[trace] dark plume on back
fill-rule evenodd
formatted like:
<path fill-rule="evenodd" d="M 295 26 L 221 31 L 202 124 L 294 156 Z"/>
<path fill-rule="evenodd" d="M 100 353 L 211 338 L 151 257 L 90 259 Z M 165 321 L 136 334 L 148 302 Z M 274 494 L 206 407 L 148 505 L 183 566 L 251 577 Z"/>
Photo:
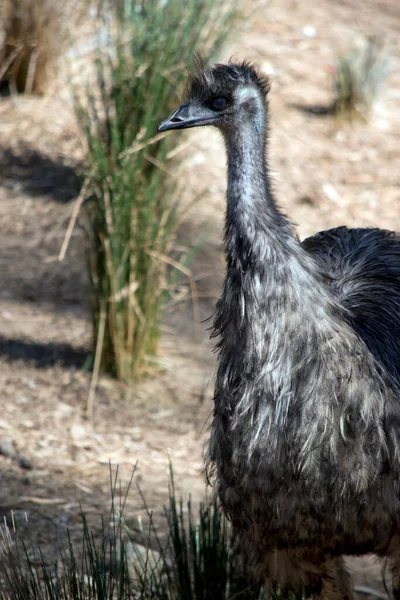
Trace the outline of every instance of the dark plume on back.
<path fill-rule="evenodd" d="M 349 323 L 364 341 L 370 351 L 392 377 L 400 385 L 400 235 L 394 232 L 374 228 L 368 229 L 349 229 L 344 226 L 328 231 L 321 232 L 303 242 L 303 247 L 318 260 L 330 278 L 329 282 L 333 294 L 348 311 L 346 318 Z"/>

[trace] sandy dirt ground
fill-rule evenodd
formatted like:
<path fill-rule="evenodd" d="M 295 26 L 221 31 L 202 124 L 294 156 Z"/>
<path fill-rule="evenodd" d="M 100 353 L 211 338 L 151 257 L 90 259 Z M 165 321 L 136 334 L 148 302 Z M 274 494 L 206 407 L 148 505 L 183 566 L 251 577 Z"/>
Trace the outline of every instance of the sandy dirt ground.
<path fill-rule="evenodd" d="M 34 542 L 51 549 L 60 525 L 80 535 L 79 506 L 81 502 L 94 528 L 99 525 L 98 514 L 109 510 L 109 463 L 119 466 L 123 487 L 137 463 L 134 487 L 127 501 L 126 518 L 131 524 L 144 511 L 135 485 L 139 484 L 150 508 L 160 515 L 167 496 L 168 456 L 172 457 L 178 492 L 200 499 L 204 496 L 203 451 L 207 438 L 207 425 L 212 406 L 212 382 L 215 360 L 205 321 L 213 312 L 224 272 L 222 241 L 225 181 L 225 154 L 219 135 L 206 129 L 181 135 L 187 142 L 179 158 L 185 187 L 181 199 L 188 205 L 201 193 L 178 233 L 178 239 L 199 247 L 191 269 L 199 291 L 195 308 L 191 299 L 171 305 L 165 314 L 160 354 L 163 369 L 158 377 L 130 388 L 103 376 L 99 381 L 93 421 L 84 419 L 91 374 L 87 369 L 92 328 L 87 307 L 88 287 L 81 229 L 76 227 L 64 261 L 57 259 L 79 187 L 77 169 L 83 158 L 65 84 L 61 78 L 45 98 L 0 98 L 0 366 L 0 518 L 12 509 L 28 516 L 27 527 Z M 278 0 L 260 4 L 240 30 L 222 59 L 232 56 L 256 61 L 272 79 L 270 157 L 276 193 L 283 208 L 296 224 L 301 238 L 335 225 L 377 226 L 400 230 L 400 46 L 400 5 L 397 0 L 321 0 L 317 2 Z M 312 112 L 315 107 L 328 106 L 332 99 L 329 69 L 338 53 L 346 49 L 357 35 L 381 33 L 392 47 L 391 70 L 386 89 L 369 124 L 343 122 Z M 383 593 L 379 565 L 372 557 L 349 561 L 357 585 L 369 586 Z M 312 25 L 316 35 L 307 38 L 302 28 Z"/>

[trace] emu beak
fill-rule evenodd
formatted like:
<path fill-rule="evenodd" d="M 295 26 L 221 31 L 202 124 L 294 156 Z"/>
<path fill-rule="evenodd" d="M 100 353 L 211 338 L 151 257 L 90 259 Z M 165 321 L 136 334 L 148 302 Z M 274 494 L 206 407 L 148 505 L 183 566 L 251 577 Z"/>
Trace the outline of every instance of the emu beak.
<path fill-rule="evenodd" d="M 194 105 L 189 102 L 185 102 L 168 118 L 161 123 L 158 128 L 159 132 L 175 129 L 182 129 L 205 125 L 212 124 L 217 120 L 215 113 L 206 107 Z"/>

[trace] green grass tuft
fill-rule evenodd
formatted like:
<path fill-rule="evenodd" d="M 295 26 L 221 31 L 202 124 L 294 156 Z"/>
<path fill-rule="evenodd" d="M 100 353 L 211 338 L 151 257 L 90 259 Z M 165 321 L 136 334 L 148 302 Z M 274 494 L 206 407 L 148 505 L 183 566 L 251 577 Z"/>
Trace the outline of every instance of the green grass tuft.
<path fill-rule="evenodd" d="M 240 600 L 260 600 L 268 598 L 261 586 L 251 584 L 246 578 L 234 550 L 234 538 L 229 525 L 218 506 L 217 500 L 200 504 L 198 511 L 194 510 L 190 498 L 185 507 L 181 498 L 177 500 L 174 485 L 172 466 L 170 470 L 169 509 L 166 514 L 170 532 L 169 551 L 172 558 L 171 567 L 173 592 L 172 596 L 178 600 L 228 600 L 232 598 Z"/>
<path fill-rule="evenodd" d="M 167 168 L 168 154 L 177 138 L 157 134 L 157 126 L 180 102 L 187 67 L 191 65 L 194 53 L 201 49 L 206 59 L 218 51 L 228 35 L 235 16 L 236 3 L 222 3 L 217 0 L 190 2 L 183 0 L 122 0 L 115 5 L 103 0 L 101 11 L 102 40 L 108 40 L 97 56 L 95 81 L 86 88 L 84 97 L 76 93 L 76 111 L 86 149 L 87 171 L 92 194 L 86 204 L 95 347 L 101 355 L 101 369 L 129 382 L 149 370 L 154 363 L 160 335 L 160 322 L 166 287 L 166 266 L 176 227 L 179 202 L 175 195 L 176 185 Z"/>
<path fill-rule="evenodd" d="M 370 36 L 357 45 L 353 46 L 346 55 L 339 57 L 333 72 L 335 96 L 334 106 L 336 114 L 341 117 L 350 118 L 360 118 L 364 120 L 368 119 L 381 92 L 387 77 L 389 68 L 389 53 L 386 46 L 378 36 Z"/>
<path fill-rule="evenodd" d="M 177 499 L 171 470 L 169 505 L 165 509 L 164 532 L 167 541 L 162 541 L 153 523 L 151 512 L 147 530 L 133 536 L 125 524 L 124 512 L 127 495 L 131 485 L 130 481 L 124 497 L 117 493 L 118 483 L 118 469 L 113 477 L 110 471 L 111 495 L 111 510 L 107 520 L 102 522 L 100 539 L 95 539 L 82 512 L 82 539 L 80 547 L 74 547 L 68 533 L 63 538 L 60 534 L 54 553 L 55 558 L 52 564 L 45 560 L 40 550 L 32 550 L 17 527 L 11 532 L 6 525 L 2 525 L 2 541 L 0 545 L 0 600 L 230 600 L 267 600 L 266 590 L 251 584 L 246 580 L 233 550 L 234 542 L 229 525 L 215 502 L 203 504 L 196 511 L 189 499 L 185 508 L 182 498 Z"/>

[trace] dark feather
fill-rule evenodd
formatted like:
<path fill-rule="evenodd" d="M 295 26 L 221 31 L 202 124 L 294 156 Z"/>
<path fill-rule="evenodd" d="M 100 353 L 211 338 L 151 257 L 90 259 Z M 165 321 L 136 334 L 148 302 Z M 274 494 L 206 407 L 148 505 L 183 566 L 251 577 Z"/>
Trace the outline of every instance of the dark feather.
<path fill-rule="evenodd" d="M 344 226 L 319 233 L 303 241 L 303 247 L 318 260 L 322 268 L 330 277 L 329 285 L 335 297 L 349 311 L 348 322 L 364 341 L 371 352 L 400 386 L 400 237 L 398 233 L 376 228 L 366 229 L 350 229 Z"/>
<path fill-rule="evenodd" d="M 204 69 L 204 60 L 197 54 L 194 61 L 194 68 L 189 74 L 189 78 L 186 93 L 187 99 L 196 101 L 201 103 L 213 96 L 217 97 L 220 96 L 231 98 L 234 90 L 240 85 L 256 85 L 264 98 L 270 90 L 270 81 L 268 77 L 260 72 L 250 63 L 245 61 L 239 64 L 217 64 L 209 69 Z"/>

